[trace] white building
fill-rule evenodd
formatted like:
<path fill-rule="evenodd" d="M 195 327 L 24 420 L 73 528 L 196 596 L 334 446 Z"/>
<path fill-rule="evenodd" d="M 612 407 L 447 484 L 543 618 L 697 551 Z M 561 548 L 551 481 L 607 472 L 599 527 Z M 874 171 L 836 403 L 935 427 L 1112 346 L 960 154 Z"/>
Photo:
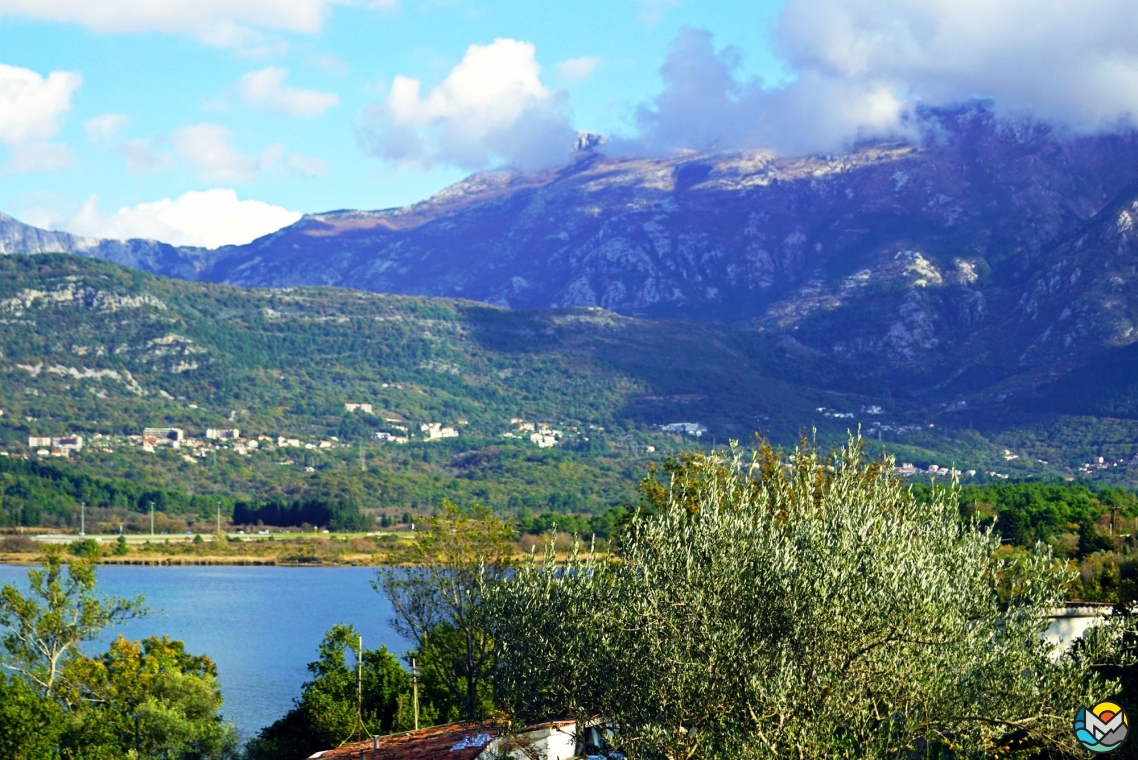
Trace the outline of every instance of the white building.
<path fill-rule="evenodd" d="M 529 436 L 529 440 L 540 448 L 548 448 L 557 445 L 561 440 L 563 436 L 562 431 L 548 428 L 544 426 Z"/>
<path fill-rule="evenodd" d="M 227 440 L 235 440 L 240 438 L 240 433 L 239 429 L 207 429 L 205 435 L 206 439 Z"/>
<path fill-rule="evenodd" d="M 185 437 L 184 430 L 177 428 L 144 428 L 142 436 L 144 442 L 151 444 L 160 443 L 164 444 L 182 441 Z"/>
<path fill-rule="evenodd" d="M 346 412 L 353 412 L 358 411 L 369 414 L 373 414 L 373 408 L 371 404 L 367 403 L 356 403 L 346 402 L 344 405 Z"/>
<path fill-rule="evenodd" d="M 376 432 L 375 437 L 379 440 L 399 444 L 404 444 L 408 443 L 409 439 L 408 437 L 395 435 L 387 432 Z"/>
<path fill-rule="evenodd" d="M 420 425 L 420 429 L 427 440 L 434 440 L 458 437 L 459 433 L 456 428 L 448 427 L 443 427 L 441 423 L 437 423 L 433 422 Z"/>
<path fill-rule="evenodd" d="M 677 422 L 663 425 L 659 429 L 669 432 L 686 434 L 697 438 L 702 436 L 709 429 L 700 423 L 688 422 Z"/>

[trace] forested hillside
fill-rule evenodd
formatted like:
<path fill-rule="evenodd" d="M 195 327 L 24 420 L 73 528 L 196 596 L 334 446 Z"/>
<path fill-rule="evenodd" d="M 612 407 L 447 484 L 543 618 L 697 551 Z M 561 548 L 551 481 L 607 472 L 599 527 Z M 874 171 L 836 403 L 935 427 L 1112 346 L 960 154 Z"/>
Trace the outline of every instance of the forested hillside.
<path fill-rule="evenodd" d="M 1134 422 L 1125 419 L 1073 417 L 941 403 L 911 394 L 882 392 L 847 367 L 766 332 L 687 322 L 636 320 L 597 309 L 514 312 L 469 301 L 381 295 L 333 288 L 250 289 L 166 279 L 89 259 L 51 255 L 0 257 L 0 452 L 52 461 L 57 469 L 115 482 L 113 497 L 77 491 L 33 501 L 13 489 L 2 498 L 5 523 L 68 522 L 76 502 L 141 514 L 152 500 L 160 512 L 209 516 L 220 502 L 228 515 L 237 502 L 294 504 L 313 499 L 398 515 L 431 508 L 443 499 L 482 502 L 497 510 L 597 514 L 635 499 L 635 482 L 662 456 L 761 435 L 782 446 L 807 436 L 834 443 L 856 430 L 925 477 L 930 466 L 957 467 L 966 483 L 1060 476 L 1134 483 Z M 185 440 L 143 440 L 144 428 L 178 428 Z M 59 437 L 82 435 L 82 449 L 58 450 Z M 210 428 L 230 437 L 205 439 Z"/>
<path fill-rule="evenodd" d="M 85 444 L 66 467 L 132 484 L 130 495 L 90 499 L 90 504 L 141 509 L 150 492 L 172 493 L 170 511 L 207 511 L 219 498 L 229 510 L 238 499 L 325 499 L 399 511 L 425 509 L 443 498 L 481 500 L 496 508 L 588 512 L 626 501 L 649 460 L 700 444 L 698 438 L 658 428 L 669 423 L 691 422 L 721 441 L 731 434 L 744 438 L 763 423 L 790 440 L 816 403 L 817 391 L 795 389 L 793 369 L 779 366 L 777 350 L 725 329 L 697 325 L 684 330 L 587 309 L 535 314 L 516 313 L 468 302 L 310 288 L 261 291 L 169 280 L 95 261 L 60 255 L 0 258 L 0 446 L 13 456 L 36 455 L 28 437 L 84 436 Z M 179 427 L 187 439 L 174 445 L 149 446 L 140 436 L 146 427 Z M 236 441 L 202 440 L 210 428 L 238 431 Z M 42 515 L 66 509 L 48 500 L 41 505 Z M 431 439 L 429 425 L 450 435 Z M 346 403 L 371 405 L 348 411 Z"/>

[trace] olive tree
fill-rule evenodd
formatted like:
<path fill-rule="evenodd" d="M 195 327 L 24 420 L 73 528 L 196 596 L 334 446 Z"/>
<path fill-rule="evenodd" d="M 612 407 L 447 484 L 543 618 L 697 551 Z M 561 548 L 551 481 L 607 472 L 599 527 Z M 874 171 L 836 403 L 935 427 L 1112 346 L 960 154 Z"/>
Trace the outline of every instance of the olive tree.
<path fill-rule="evenodd" d="M 1108 696 L 1114 687 L 1092 670 L 1120 641 L 1119 624 L 1108 624 L 1079 652 L 1057 656 L 1042 639 L 1049 610 L 1062 603 L 1071 574 L 1041 546 L 1027 559 L 1006 560 L 993 534 L 961 519 L 949 489 L 921 502 L 891 475 L 892 461 L 865 462 L 860 441 L 854 440 L 830 457 L 805 444 L 786 457 L 766 446 L 747 458 L 739 450 L 670 462 L 668 481 L 650 480 L 643 490 L 652 506 L 635 514 L 610 555 L 578 550 L 562 562 L 548 549 L 489 594 L 498 651 L 496 678 L 499 698 L 520 722 L 561 714 L 605 718 L 613 730 L 613 742 L 630 756 L 650 758 L 776 758 L 952 756 L 971 757 L 1043 747 L 1073 749 L 1071 722 L 1077 706 Z"/>
<path fill-rule="evenodd" d="M 435 696 L 435 708 L 455 707 L 439 717 L 448 720 L 480 718 L 487 709 L 490 685 L 487 674 L 493 662 L 494 644 L 488 632 L 490 622 L 483 602 L 486 590 L 494 588 L 510 570 L 514 553 L 512 527 L 493 517 L 488 510 L 475 503 L 464 509 L 445 500 L 440 514 L 427 520 L 427 529 L 417 536 L 415 559 L 410 567 L 381 569 L 373 586 L 387 596 L 396 612 L 391 624 L 396 631 L 412 642 L 424 668 L 424 682 L 440 684 L 445 695 Z"/>

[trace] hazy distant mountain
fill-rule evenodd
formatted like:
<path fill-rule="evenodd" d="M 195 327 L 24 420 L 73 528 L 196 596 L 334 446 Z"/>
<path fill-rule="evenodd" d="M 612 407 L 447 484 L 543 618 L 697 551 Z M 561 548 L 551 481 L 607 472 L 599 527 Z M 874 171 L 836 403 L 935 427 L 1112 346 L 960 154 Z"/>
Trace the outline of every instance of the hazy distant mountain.
<path fill-rule="evenodd" d="M 134 239 L 125 241 L 102 239 L 74 235 L 66 232 L 42 230 L 0 213 L 0 254 L 22 253 L 33 254 L 59 252 L 106 260 L 139 269 L 185 279 L 198 279 L 200 273 L 218 254 L 203 248 L 178 247 L 152 240 Z"/>

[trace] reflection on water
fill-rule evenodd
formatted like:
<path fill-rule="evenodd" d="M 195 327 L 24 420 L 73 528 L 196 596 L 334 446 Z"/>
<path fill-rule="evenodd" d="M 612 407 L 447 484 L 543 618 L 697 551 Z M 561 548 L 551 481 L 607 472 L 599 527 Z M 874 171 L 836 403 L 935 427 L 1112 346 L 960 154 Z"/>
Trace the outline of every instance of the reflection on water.
<path fill-rule="evenodd" d="M 107 642 L 120 632 L 132 639 L 164 634 L 185 641 L 188 652 L 208 655 L 217 663 L 225 704 L 224 717 L 235 723 L 244 740 L 285 713 L 308 675 L 305 665 L 316 657 L 316 648 L 324 632 L 340 621 L 357 626 L 368 649 L 382 644 L 400 655 L 408 645 L 387 625 L 392 611 L 385 598 L 373 591 L 368 582 L 376 575 L 372 568 L 189 567 L 139 567 L 105 566 L 99 568 L 99 588 L 102 593 L 128 597 L 143 594 L 152 614 L 113 630 L 99 643 L 88 648 L 88 652 L 105 651 Z M 0 581 L 25 585 L 27 567 L 0 566 Z"/>

